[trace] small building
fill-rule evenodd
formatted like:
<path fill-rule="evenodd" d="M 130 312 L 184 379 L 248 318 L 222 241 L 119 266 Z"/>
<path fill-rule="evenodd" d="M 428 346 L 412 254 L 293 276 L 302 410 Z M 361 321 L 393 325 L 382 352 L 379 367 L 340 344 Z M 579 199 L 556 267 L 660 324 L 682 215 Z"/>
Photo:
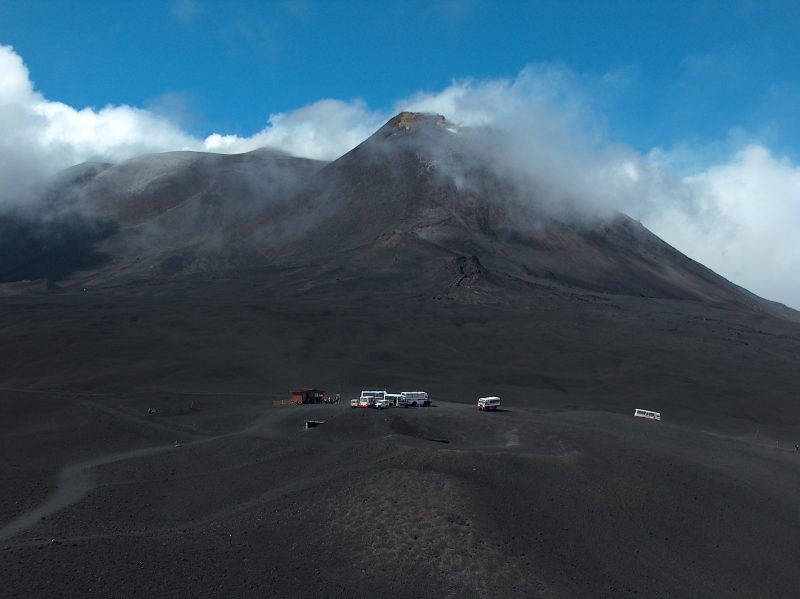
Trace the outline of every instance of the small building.
<path fill-rule="evenodd" d="M 312 404 L 321 403 L 324 396 L 324 390 L 313 388 L 300 388 L 302 389 L 291 390 L 291 402 L 294 404 Z"/>

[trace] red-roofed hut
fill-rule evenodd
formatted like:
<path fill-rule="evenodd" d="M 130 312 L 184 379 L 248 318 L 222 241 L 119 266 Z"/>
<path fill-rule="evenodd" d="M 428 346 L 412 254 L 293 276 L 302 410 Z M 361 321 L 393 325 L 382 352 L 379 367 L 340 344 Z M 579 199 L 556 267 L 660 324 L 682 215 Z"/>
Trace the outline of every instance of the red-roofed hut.
<path fill-rule="evenodd" d="M 324 396 L 324 390 L 313 388 L 300 388 L 302 389 L 291 390 L 291 400 L 293 404 L 310 404 L 321 403 Z"/>

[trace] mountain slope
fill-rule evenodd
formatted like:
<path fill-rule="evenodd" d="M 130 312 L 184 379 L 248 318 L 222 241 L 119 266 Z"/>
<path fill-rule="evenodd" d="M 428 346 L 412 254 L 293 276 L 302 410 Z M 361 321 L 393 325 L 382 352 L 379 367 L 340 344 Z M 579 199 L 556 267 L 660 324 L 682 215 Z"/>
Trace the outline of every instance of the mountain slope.
<path fill-rule="evenodd" d="M 24 255 L 0 269 L 5 281 L 44 277 L 81 287 L 282 266 L 305 270 L 306 285 L 328 285 L 338 280 L 403 280 L 438 294 L 453 286 L 488 290 L 563 288 L 630 296 L 700 301 L 796 319 L 795 312 L 746 292 L 669 246 L 638 223 L 620 214 L 603 218 L 553 210 L 537 190 L 492 167 L 482 139 L 475 131 L 458 129 L 439 116 L 402 112 L 352 151 L 328 164 L 262 150 L 233 156 L 183 152 L 146 156 L 113 166 L 91 164 L 69 170 L 50 186 L 47 205 L 59 208 L 47 222 L 79 222 L 63 229 L 73 234 L 68 247 L 83 248 L 60 269 L 26 269 L 20 265 L 40 259 Z M 26 245 L 36 249 L 51 226 L 26 235 L 39 235 Z M 7 217 L 0 225 L 16 233 L 15 246 L 26 247 Z M 62 251 L 57 243 L 45 256 Z"/>
<path fill-rule="evenodd" d="M 231 157 L 185 153 L 143 157 L 118 165 L 84 165 L 63 174 L 43 199 L 43 211 L 0 216 L 0 250 L 0 332 L 0 435 L 5 501 L 0 501 L 0 562 L 10 596 L 119 595 L 544 597 L 662 596 L 667 597 L 790 597 L 799 586 L 797 443 L 800 331 L 795 312 L 757 297 L 692 261 L 627 217 L 579 218 L 549 206 L 535 191 L 489 167 L 470 134 L 437 117 L 403 113 L 354 150 L 327 165 L 263 152 Z M 429 391 L 434 407 L 352 411 L 346 401 L 366 388 Z M 309 385 L 343 395 L 340 405 L 282 405 L 290 389 Z M 504 410 L 491 414 L 474 410 L 478 396 L 501 395 Z M 660 423 L 631 417 L 635 407 L 662 412 Z M 307 420 L 324 422 L 304 431 Z"/>
<path fill-rule="evenodd" d="M 392 270 L 413 280 L 439 276 L 444 271 L 446 280 L 461 275 L 502 287 L 557 285 L 604 293 L 702 301 L 784 315 L 790 313 L 751 295 L 671 247 L 638 223 L 619 213 L 606 219 L 552 216 L 533 192 L 500 179 L 480 153 L 479 138 L 471 137 L 469 131 L 457 131 L 441 117 L 402 113 L 358 147 L 319 171 L 312 184 L 313 193 L 320 198 L 317 209 L 326 219 L 311 235 L 335 232 L 336 243 L 317 253 L 314 247 L 306 247 L 292 256 L 300 263 L 311 257 L 313 263 L 357 264 L 362 271 Z M 462 272 L 464 263 L 472 265 L 467 273 Z"/>

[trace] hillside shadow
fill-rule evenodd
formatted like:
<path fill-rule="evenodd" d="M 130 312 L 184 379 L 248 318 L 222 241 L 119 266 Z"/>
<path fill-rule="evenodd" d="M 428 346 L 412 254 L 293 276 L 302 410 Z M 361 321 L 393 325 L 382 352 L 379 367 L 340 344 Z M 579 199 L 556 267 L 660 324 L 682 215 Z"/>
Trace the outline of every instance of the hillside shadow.
<path fill-rule="evenodd" d="M 44 278 L 57 281 L 65 278 L 77 271 L 99 267 L 111 261 L 109 255 L 96 249 L 95 244 L 113 235 L 118 229 L 118 224 L 105 219 L 91 218 L 75 213 L 68 213 L 53 217 L 42 219 L 20 214 L 8 213 L 0 215 L 0 279 L 3 283 Z"/>

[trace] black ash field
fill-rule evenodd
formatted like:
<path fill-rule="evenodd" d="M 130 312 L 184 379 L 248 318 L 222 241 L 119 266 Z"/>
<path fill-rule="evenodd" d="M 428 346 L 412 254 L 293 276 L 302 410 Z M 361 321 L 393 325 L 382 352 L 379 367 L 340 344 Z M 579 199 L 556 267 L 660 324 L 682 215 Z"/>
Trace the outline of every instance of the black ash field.
<path fill-rule="evenodd" d="M 492 175 L 459 133 L 441 119 L 404 113 L 340 160 L 324 164 L 263 152 L 231 157 L 184 153 L 147 157 L 119 165 L 86 165 L 64 174 L 41 199 L 49 218 L 7 213 L 0 226 L 28 255 L 1 245 L 0 326 L 0 438 L 3 492 L 0 498 L 0 572 L 4 596 L 553 597 L 791 597 L 800 589 L 800 485 L 799 326 L 796 312 L 752 295 L 690 260 L 621 214 L 598 222 L 568 222 L 519 202 L 525 191 Z M 428 409 L 351 410 L 347 401 L 364 389 L 428 390 L 435 404 Z M 296 386 L 318 386 L 344 397 L 339 405 L 273 406 Z M 483 395 L 501 395 L 504 411 L 480 414 L 474 404 Z M 635 407 L 661 411 L 660 424 L 632 418 Z M 325 420 L 321 427 L 303 431 L 307 419 Z"/>

